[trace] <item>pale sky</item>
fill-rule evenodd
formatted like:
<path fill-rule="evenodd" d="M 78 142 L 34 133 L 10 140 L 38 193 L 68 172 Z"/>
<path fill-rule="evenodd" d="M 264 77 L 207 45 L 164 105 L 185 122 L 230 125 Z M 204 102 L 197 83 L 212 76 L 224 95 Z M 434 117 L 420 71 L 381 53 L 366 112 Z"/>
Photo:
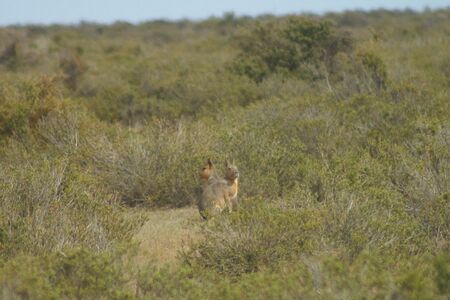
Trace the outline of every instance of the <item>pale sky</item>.
<path fill-rule="evenodd" d="M 234 12 L 238 15 L 249 15 L 253 16 L 265 13 L 278 14 L 309 12 L 318 13 L 358 9 L 368 10 L 377 8 L 396 9 L 410 8 L 416 10 L 421 10 L 426 7 L 433 8 L 450 7 L 450 0 L 333 0 L 231 0 L 216 1 L 212 0 L 193 0 L 189 1 L 177 0 L 128 0 L 124 1 L 114 0 L 0 0 L 0 25 L 23 24 L 46 24 L 55 23 L 72 24 L 81 21 L 89 21 L 103 23 L 109 23 L 119 20 L 135 23 L 148 20 L 159 19 L 175 20 L 185 18 L 197 20 L 213 16 L 221 16 L 226 12 Z"/>

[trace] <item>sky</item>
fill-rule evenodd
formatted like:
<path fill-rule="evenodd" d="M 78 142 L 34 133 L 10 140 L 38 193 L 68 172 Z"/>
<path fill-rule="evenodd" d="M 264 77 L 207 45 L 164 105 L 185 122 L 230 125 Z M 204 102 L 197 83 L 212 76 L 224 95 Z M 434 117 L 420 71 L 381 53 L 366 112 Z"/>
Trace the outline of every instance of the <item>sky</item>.
<path fill-rule="evenodd" d="M 358 9 L 368 10 L 377 8 L 396 9 L 410 8 L 416 10 L 421 10 L 426 7 L 435 8 L 450 7 L 450 0 L 333 0 L 225 0 L 221 1 L 213 0 L 193 0 L 189 1 L 177 0 L 128 0 L 124 1 L 114 0 L 0 0 L 0 25 L 27 24 L 51 24 L 55 23 L 72 24 L 84 21 L 103 23 L 111 23 L 118 20 L 135 23 L 148 20 L 159 19 L 175 20 L 185 18 L 197 20 L 207 18 L 211 16 L 221 16 L 226 12 L 234 12 L 238 15 L 248 15 L 253 16 L 265 13 L 280 14 L 308 12 L 318 13 Z"/>

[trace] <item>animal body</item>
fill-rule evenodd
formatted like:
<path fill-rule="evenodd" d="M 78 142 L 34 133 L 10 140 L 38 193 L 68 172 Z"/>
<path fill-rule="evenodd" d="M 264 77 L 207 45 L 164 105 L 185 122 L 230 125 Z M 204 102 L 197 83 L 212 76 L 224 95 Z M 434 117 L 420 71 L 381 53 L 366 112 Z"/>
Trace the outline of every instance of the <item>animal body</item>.
<path fill-rule="evenodd" d="M 239 173 L 238 169 L 234 163 L 234 160 L 231 164 L 228 160 L 226 160 L 225 165 L 226 169 L 225 174 L 225 180 L 227 181 L 228 189 L 228 195 L 230 199 L 230 201 L 232 205 L 232 210 L 236 210 L 238 206 L 238 187 Z"/>
<path fill-rule="evenodd" d="M 227 160 L 226 165 L 226 174 L 225 179 L 221 179 L 217 174 L 213 163 L 208 159 L 207 164 L 205 164 L 199 172 L 200 180 L 202 184 L 202 192 L 198 202 L 198 208 L 201 215 L 204 219 L 206 219 L 219 214 L 227 208 L 230 213 L 233 209 L 233 207 L 237 207 L 237 180 L 240 174 L 234 164 L 230 164 Z M 232 204 L 234 200 L 235 204 Z"/>

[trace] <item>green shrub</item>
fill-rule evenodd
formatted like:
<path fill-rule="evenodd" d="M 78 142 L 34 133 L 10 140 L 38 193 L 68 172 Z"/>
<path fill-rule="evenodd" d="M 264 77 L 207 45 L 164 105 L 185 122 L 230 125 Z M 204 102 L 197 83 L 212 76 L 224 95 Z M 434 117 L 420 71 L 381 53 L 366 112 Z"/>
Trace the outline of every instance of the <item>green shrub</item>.
<path fill-rule="evenodd" d="M 436 276 L 435 280 L 440 293 L 444 295 L 446 295 L 450 294 L 450 291 L 448 283 L 450 279 L 450 268 L 449 270 L 450 255 L 447 250 L 447 252 L 436 256 L 434 264 L 437 272 L 436 271 Z"/>
<path fill-rule="evenodd" d="M 89 170 L 107 189 L 110 193 L 118 196 L 123 202 L 133 206 L 137 204 L 145 204 L 151 206 L 172 206 L 177 207 L 190 204 L 196 201 L 198 183 L 198 171 L 212 151 L 208 149 L 211 147 L 214 134 L 211 130 L 203 126 L 190 126 L 183 123 L 173 124 L 162 122 L 156 122 L 141 132 L 134 132 L 119 130 L 115 132 L 116 136 L 112 138 L 101 136 L 87 142 L 89 146 L 87 157 L 90 166 Z"/>
<path fill-rule="evenodd" d="M 260 82 L 269 75 L 274 73 L 293 74 L 307 80 L 314 80 L 328 76 L 325 71 L 330 68 L 337 54 L 341 52 L 346 53 L 352 50 L 352 41 L 350 37 L 336 32 L 331 28 L 331 23 L 317 20 L 291 17 L 282 22 L 273 22 L 259 23 L 248 33 L 239 38 L 239 47 L 241 51 L 234 62 L 233 69 L 239 74 L 248 76 L 256 82 Z"/>
<path fill-rule="evenodd" d="M 366 53 L 359 53 L 359 57 L 364 68 L 374 83 L 377 90 L 381 90 L 386 88 L 387 80 L 387 76 L 386 65 L 380 57 L 373 53 L 368 52 Z"/>
<path fill-rule="evenodd" d="M 99 251 L 109 249 L 117 242 L 130 239 L 135 230 L 143 220 L 139 218 L 131 220 L 125 218 L 117 197 L 98 185 L 98 181 L 86 171 L 85 143 L 89 130 L 89 119 L 81 113 L 73 113 L 69 115 L 62 113 L 48 115 L 40 119 L 31 133 L 25 134 L 18 139 L 9 138 L 5 143 L 0 162 L 0 213 L 2 217 L 0 223 L 6 242 L 2 243 L 2 256 L 13 256 L 19 253 L 29 253 L 36 254 L 45 253 L 50 250 L 59 250 L 82 246 Z M 28 141 L 22 144 L 21 139 Z"/>
<path fill-rule="evenodd" d="M 68 88 L 75 90 L 77 89 L 79 80 L 82 75 L 86 72 L 87 68 L 86 64 L 81 59 L 79 51 L 67 51 L 61 58 L 59 62 L 59 67 L 60 67 L 64 77 L 64 81 Z"/>
<path fill-rule="evenodd" d="M 22 133 L 33 127 L 43 118 L 52 112 L 58 112 L 62 110 L 67 103 L 58 98 L 58 79 L 55 77 L 43 77 L 39 79 L 21 82 L 15 84 L 9 81 L 2 82 L 0 87 L 1 91 L 0 96 L 0 135 L 4 136 L 8 136 L 14 133 Z"/>
<path fill-rule="evenodd" d="M 25 299 L 29 298 L 36 299 L 96 299 L 100 298 L 117 299 L 133 299 L 133 291 L 126 274 L 122 271 L 128 266 L 121 262 L 119 257 L 120 253 L 106 253 L 100 254 L 81 249 L 77 249 L 57 254 L 48 254 L 40 257 L 20 256 L 3 264 L 0 268 L 0 288 L 5 299 Z"/>
<path fill-rule="evenodd" d="M 102 193 L 101 189 L 94 189 L 83 183 L 83 176 L 71 162 L 66 159 L 62 159 L 50 161 L 44 158 L 32 163 L 25 158 L 22 164 L 16 163 L 14 168 L 3 163 L 0 179 L 0 185 L 2 189 L 0 193 L 1 204 L 0 209 L 4 217 L 1 222 L 3 228 L 6 232 L 6 241 L 2 254 L 10 256 L 21 252 L 39 254 L 51 250 L 71 248 L 75 246 L 84 246 L 91 249 L 101 250 L 109 248 L 114 242 L 130 238 L 134 228 L 141 222 L 137 220 L 132 221 L 124 219 L 119 207 L 112 205 L 115 201 L 114 196 Z M 39 156 L 34 154 L 35 159 Z M 14 150 L 20 151 L 18 147 Z"/>
<path fill-rule="evenodd" d="M 17 67 L 19 58 L 18 59 L 19 53 L 19 44 L 16 40 L 10 44 L 10 45 L 6 46 L 2 53 L 0 55 L 0 64 L 2 64 L 6 65 L 9 69 L 13 70 Z"/>
<path fill-rule="evenodd" d="M 262 199 L 241 199 L 244 204 L 238 212 L 226 218 L 220 218 L 204 231 L 203 240 L 193 247 L 192 253 L 185 253 L 185 260 L 191 265 L 199 265 L 207 269 L 212 269 L 220 273 L 230 276 L 236 276 L 246 273 L 255 272 L 268 267 L 276 268 L 281 262 L 297 258 L 301 255 L 310 253 L 317 245 L 320 230 L 324 225 L 325 217 L 320 208 L 313 210 L 299 210 L 282 207 L 280 205 L 265 203 Z"/>

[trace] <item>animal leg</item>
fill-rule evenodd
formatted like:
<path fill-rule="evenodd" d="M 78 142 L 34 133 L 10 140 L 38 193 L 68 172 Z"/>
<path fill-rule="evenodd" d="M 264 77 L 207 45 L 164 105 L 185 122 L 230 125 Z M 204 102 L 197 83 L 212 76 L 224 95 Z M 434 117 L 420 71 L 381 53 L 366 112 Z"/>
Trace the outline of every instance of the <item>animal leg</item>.
<path fill-rule="evenodd" d="M 233 212 L 232 211 L 232 207 L 233 205 L 228 193 L 228 189 L 224 189 L 224 196 L 226 204 L 228 208 L 229 213 Z"/>

